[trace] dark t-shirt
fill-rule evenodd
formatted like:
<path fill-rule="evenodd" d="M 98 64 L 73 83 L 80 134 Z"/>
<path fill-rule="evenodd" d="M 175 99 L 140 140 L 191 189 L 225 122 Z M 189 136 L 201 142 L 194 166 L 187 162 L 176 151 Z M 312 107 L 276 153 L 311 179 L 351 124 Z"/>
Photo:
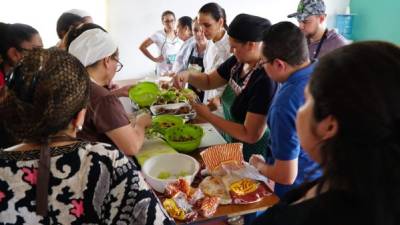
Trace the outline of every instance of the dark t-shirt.
<path fill-rule="evenodd" d="M 130 122 L 122 105 L 118 98 L 110 93 L 107 89 L 98 85 L 91 81 L 90 88 L 90 101 L 88 106 L 82 131 L 78 133 L 78 137 L 86 140 L 114 144 L 106 135 L 105 133 L 112 130 L 128 125 Z"/>
<path fill-rule="evenodd" d="M 274 225 L 302 225 L 319 224 L 330 225 L 347 224 L 351 225 L 358 224 L 372 224 L 366 212 L 371 211 L 370 204 L 375 204 L 370 200 L 365 198 L 364 204 L 353 195 L 343 190 L 332 190 L 322 193 L 315 197 L 295 204 L 294 203 L 303 197 L 317 182 L 312 182 L 291 191 L 286 194 L 277 205 L 274 206 L 258 217 L 252 224 L 255 225 L 263 224 Z"/>
<path fill-rule="evenodd" d="M 250 112 L 258 114 L 267 115 L 270 104 L 278 86 L 276 82 L 272 81 L 265 72 L 265 71 L 262 67 L 256 69 L 251 76 L 250 80 L 248 81 L 247 85 L 240 94 L 236 97 L 234 102 L 231 108 L 231 115 L 238 121 L 243 122 L 245 121 L 246 113 Z M 218 67 L 217 71 L 220 76 L 225 80 L 229 81 L 231 74 L 231 70 L 238 62 L 235 56 L 231 56 L 222 64 Z M 245 78 L 240 78 L 240 73 L 236 74 L 233 74 L 233 80 L 240 85 L 244 82 Z M 242 71 L 243 64 L 241 64 L 238 71 Z"/>

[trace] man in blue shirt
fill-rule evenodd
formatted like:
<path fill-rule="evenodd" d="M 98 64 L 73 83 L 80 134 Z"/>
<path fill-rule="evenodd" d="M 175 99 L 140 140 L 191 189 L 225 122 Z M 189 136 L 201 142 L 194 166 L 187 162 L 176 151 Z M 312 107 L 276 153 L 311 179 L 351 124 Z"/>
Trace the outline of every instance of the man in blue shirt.
<path fill-rule="evenodd" d="M 279 82 L 281 86 L 272 103 L 268 113 L 267 123 L 270 130 L 270 149 L 266 159 L 259 155 L 255 155 L 250 158 L 250 163 L 256 167 L 260 172 L 275 182 L 275 192 L 280 198 L 289 190 L 301 184 L 306 180 L 313 180 L 321 176 L 321 172 L 317 163 L 313 162 L 301 147 L 296 131 L 295 120 L 297 111 L 304 102 L 304 89 L 315 66 L 315 62 L 310 62 L 308 48 L 306 38 L 299 28 L 290 22 L 281 22 L 274 25 L 265 33 L 262 51 L 265 62 L 263 66 L 269 77 L 273 80 Z"/>

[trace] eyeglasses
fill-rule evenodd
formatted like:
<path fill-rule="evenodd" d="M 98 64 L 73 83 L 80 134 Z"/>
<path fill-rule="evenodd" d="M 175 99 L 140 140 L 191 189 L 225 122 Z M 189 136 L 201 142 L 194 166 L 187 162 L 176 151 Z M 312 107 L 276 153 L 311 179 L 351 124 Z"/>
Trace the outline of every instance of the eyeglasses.
<path fill-rule="evenodd" d="M 117 62 L 117 66 L 116 71 L 117 72 L 121 71 L 123 67 L 123 64 L 116 58 L 112 56 L 111 58 Z"/>

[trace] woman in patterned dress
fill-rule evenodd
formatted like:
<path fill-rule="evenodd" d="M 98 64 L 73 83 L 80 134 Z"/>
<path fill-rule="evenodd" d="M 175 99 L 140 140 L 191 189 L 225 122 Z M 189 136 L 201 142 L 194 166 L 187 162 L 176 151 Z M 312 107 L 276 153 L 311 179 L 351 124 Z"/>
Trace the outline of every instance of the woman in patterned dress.
<path fill-rule="evenodd" d="M 21 144 L 0 151 L 0 224 L 173 224 L 145 182 L 136 165 L 117 149 L 111 145 L 100 143 L 92 143 L 76 139 L 76 134 L 83 124 L 89 92 L 89 76 L 81 63 L 67 52 L 55 49 L 43 50 L 31 50 L 16 67 L 0 100 L 0 112 L 7 116 L 5 126 L 12 135 L 24 140 Z"/>

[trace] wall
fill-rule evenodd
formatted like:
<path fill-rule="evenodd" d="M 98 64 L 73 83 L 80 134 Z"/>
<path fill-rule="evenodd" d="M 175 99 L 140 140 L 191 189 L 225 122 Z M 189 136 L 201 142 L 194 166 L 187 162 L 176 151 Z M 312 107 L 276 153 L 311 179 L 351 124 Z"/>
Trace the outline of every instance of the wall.
<path fill-rule="evenodd" d="M 369 40 L 373 39 L 382 40 L 393 42 L 400 45 L 400 0 L 381 0 L 377 1 L 373 0 L 352 0 L 350 6 L 351 4 L 351 12 L 357 14 L 354 18 L 353 27 L 353 36 L 354 40 Z"/>
<path fill-rule="evenodd" d="M 0 22 L 13 23 L 24 23 L 32 26 L 38 30 L 41 35 L 45 47 L 50 47 L 55 45 L 59 41 L 56 31 L 56 22 L 61 14 L 66 11 L 74 8 L 83 9 L 91 14 L 95 22 L 102 26 L 106 25 L 107 17 L 107 12 L 106 8 L 107 0 L 33 0 L 0 0 L 1 9 L 0 18 Z"/>
<path fill-rule="evenodd" d="M 162 28 L 160 16 L 163 11 L 169 9 L 174 11 L 177 17 L 188 15 L 194 17 L 201 6 L 213 0 L 172 0 L 168 1 L 158 0 L 33 0 L 0 0 L 3 7 L 0 16 L 0 21 L 4 22 L 13 23 L 19 22 L 28 24 L 36 28 L 41 34 L 45 47 L 50 47 L 55 45 L 58 40 L 56 33 L 56 22 L 58 18 L 63 12 L 73 8 L 78 8 L 88 11 L 93 17 L 95 22 L 107 29 L 119 45 L 121 62 L 125 65 L 123 69 L 114 79 L 119 80 L 143 77 L 151 73 L 154 69 L 154 63 L 149 60 L 139 51 L 138 47 L 143 40 L 148 37 L 154 32 Z M 288 20 L 296 23 L 295 19 L 288 19 L 287 15 L 294 12 L 297 8 L 299 0 L 245 0 L 214 0 L 227 10 L 228 24 L 232 20 L 234 16 L 240 13 L 248 13 L 268 18 L 271 22 L 275 23 L 284 20 Z M 334 27 L 334 13 L 343 13 L 347 5 L 349 0 L 325 0 L 327 6 L 328 22 L 328 27 Z"/>
<path fill-rule="evenodd" d="M 194 17 L 202 5 L 211 1 L 209 0 L 172 0 L 168 1 L 152 0 L 109 0 L 109 31 L 118 43 L 120 48 L 120 56 L 121 60 L 124 65 L 124 69 L 116 76 L 116 80 L 121 79 L 139 78 L 152 73 L 154 69 L 154 63 L 145 57 L 138 48 L 141 42 L 157 30 L 162 29 L 160 14 L 167 9 L 174 11 L 177 17 L 186 16 Z M 296 11 L 299 0 L 282 0 L 278 1 L 272 0 L 220 0 L 215 1 L 224 8 L 227 14 L 228 24 L 238 13 L 248 13 L 268 18 L 271 22 L 275 23 L 284 20 L 289 20 L 296 23 L 295 19 L 287 19 L 287 15 Z M 343 13 L 347 5 L 349 0 L 326 0 L 328 19 L 328 27 L 334 27 L 334 13 Z"/>

